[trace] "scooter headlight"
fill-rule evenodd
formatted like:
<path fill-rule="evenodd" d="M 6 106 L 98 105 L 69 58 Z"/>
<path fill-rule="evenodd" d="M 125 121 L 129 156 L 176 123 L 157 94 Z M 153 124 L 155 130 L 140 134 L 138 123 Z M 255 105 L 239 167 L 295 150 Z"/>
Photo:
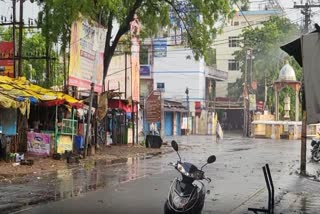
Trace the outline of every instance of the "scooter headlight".
<path fill-rule="evenodd" d="M 186 172 L 186 171 L 182 165 L 180 164 L 178 164 L 177 169 L 183 174 L 190 177 L 191 176 L 190 173 Z"/>

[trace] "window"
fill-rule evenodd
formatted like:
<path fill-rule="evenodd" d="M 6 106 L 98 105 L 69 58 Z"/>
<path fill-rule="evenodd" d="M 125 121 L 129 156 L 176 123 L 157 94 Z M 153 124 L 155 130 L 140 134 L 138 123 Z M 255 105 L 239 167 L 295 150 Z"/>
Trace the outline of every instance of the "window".
<path fill-rule="evenodd" d="M 234 26 L 239 26 L 239 21 L 234 21 Z"/>
<path fill-rule="evenodd" d="M 235 37 L 229 37 L 229 47 L 239 47 L 239 37 L 237 36 Z"/>
<path fill-rule="evenodd" d="M 233 71 L 238 71 L 239 69 L 239 62 L 233 59 L 229 60 L 228 61 L 228 70 Z"/>
<path fill-rule="evenodd" d="M 141 46 L 140 49 L 140 64 L 150 64 L 149 61 L 148 50 L 148 46 Z"/>

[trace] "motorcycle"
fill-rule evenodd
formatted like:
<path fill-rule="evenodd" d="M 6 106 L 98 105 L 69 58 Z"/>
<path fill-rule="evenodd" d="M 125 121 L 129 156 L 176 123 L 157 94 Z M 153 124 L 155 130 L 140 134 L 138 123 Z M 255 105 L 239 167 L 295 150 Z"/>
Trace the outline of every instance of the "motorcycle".
<path fill-rule="evenodd" d="M 317 161 L 315 162 L 319 162 L 320 160 L 320 141 L 317 141 L 313 139 L 311 142 L 312 149 L 311 150 L 312 160 Z"/>
<path fill-rule="evenodd" d="M 171 145 L 177 153 L 180 160 L 175 163 L 168 164 L 172 166 L 182 175 L 182 179 L 175 178 L 171 185 L 168 196 L 164 206 L 164 214 L 171 214 L 181 213 L 185 214 L 187 213 L 194 214 L 200 214 L 204 206 L 205 197 L 207 192 L 206 191 L 205 186 L 201 180 L 206 180 L 209 184 L 212 180 L 204 175 L 206 174 L 202 170 L 206 165 L 215 162 L 216 158 L 213 154 L 209 158 L 208 156 L 207 162 L 199 169 L 191 163 L 181 161 L 181 157 L 178 151 L 178 145 L 176 141 L 172 141 Z"/>

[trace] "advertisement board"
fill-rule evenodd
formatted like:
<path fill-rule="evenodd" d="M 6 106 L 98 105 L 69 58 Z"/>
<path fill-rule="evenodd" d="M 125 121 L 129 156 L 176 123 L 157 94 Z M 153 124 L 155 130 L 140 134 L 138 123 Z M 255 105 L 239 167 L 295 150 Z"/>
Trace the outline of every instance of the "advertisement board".
<path fill-rule="evenodd" d="M 146 118 L 147 122 L 151 123 L 160 121 L 161 119 L 161 92 L 159 91 L 153 91 L 146 100 L 146 104 L 145 108 L 146 114 Z"/>
<path fill-rule="evenodd" d="M 27 135 L 27 150 L 29 154 L 37 155 L 42 156 L 49 156 L 50 154 L 50 142 L 51 136 L 48 134 L 32 132 L 28 132 Z"/>
<path fill-rule="evenodd" d="M 106 29 L 98 28 L 98 24 L 92 21 L 84 20 L 80 20 L 72 24 L 71 32 L 70 51 L 69 79 L 69 85 L 75 86 L 83 88 L 90 89 L 90 85 L 93 80 L 95 83 L 95 92 L 102 92 L 103 69 L 104 47 L 105 41 Z"/>
<path fill-rule="evenodd" d="M 151 78 L 151 66 L 149 65 L 140 65 L 140 78 L 143 79 L 147 78 Z"/>
<path fill-rule="evenodd" d="M 166 57 L 167 55 L 167 43 L 166 39 L 155 39 L 154 42 L 153 46 L 154 48 L 154 57 Z"/>
<path fill-rule="evenodd" d="M 110 63 L 107 76 L 106 77 L 106 91 L 113 90 L 123 92 L 123 93 L 120 98 L 126 99 L 131 96 L 131 67 L 130 62 L 131 58 L 127 56 L 127 63 L 125 63 L 126 57 L 124 54 L 122 55 L 113 56 Z M 124 97 L 126 93 L 127 97 Z"/>
<path fill-rule="evenodd" d="M 7 58 L 3 60 L 0 60 L 0 75 L 6 75 L 4 76 L 14 77 L 13 64 L 14 66 L 13 55 L 13 42 L 11 41 L 4 41 L 0 42 L 0 57 L 3 58 Z"/>

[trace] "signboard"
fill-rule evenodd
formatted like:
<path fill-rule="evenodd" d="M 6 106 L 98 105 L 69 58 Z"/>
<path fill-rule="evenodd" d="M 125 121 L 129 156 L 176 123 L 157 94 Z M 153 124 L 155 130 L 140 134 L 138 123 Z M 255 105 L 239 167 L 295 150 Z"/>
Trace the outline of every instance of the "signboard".
<path fill-rule="evenodd" d="M 187 129 L 188 125 L 188 117 L 183 117 L 181 128 L 182 129 Z"/>
<path fill-rule="evenodd" d="M 165 90 L 165 83 L 159 83 L 158 81 L 157 86 L 157 90 L 164 92 Z"/>
<path fill-rule="evenodd" d="M 262 101 L 258 101 L 256 105 L 257 110 L 256 108 L 256 110 L 262 112 L 264 112 L 264 102 Z"/>
<path fill-rule="evenodd" d="M 107 91 L 112 90 L 123 92 L 122 97 L 120 98 L 128 99 L 129 96 L 131 96 L 131 72 L 130 57 L 127 57 L 124 55 L 116 55 L 118 56 L 113 56 L 110 63 L 107 76 L 106 77 L 106 86 L 105 90 Z M 127 97 L 123 97 L 125 96 L 125 92 L 127 92 Z M 127 63 L 125 63 L 126 59 L 127 58 Z M 126 67 L 127 64 L 127 69 Z M 127 84 L 127 89 L 126 87 Z"/>
<path fill-rule="evenodd" d="M 73 22 L 71 30 L 70 53 L 69 78 L 69 85 L 76 86 L 83 88 L 90 89 L 90 85 L 93 80 L 95 83 L 95 92 L 102 92 L 103 68 L 104 49 L 106 30 L 102 28 L 98 28 L 98 24 L 92 21 L 89 24 L 88 20 Z"/>
<path fill-rule="evenodd" d="M 63 154 L 64 153 L 66 152 L 64 151 L 72 151 L 73 149 L 72 136 L 70 135 L 59 135 L 58 138 L 57 149 L 57 153 Z"/>
<path fill-rule="evenodd" d="M 249 94 L 249 110 L 251 111 L 255 111 L 256 109 L 256 95 L 254 94 Z"/>
<path fill-rule="evenodd" d="M 167 43 L 166 39 L 155 39 L 154 42 L 153 46 L 154 48 L 154 57 L 166 57 L 167 55 Z"/>
<path fill-rule="evenodd" d="M 9 108 L 0 108 L 0 132 L 5 135 L 11 136 L 16 135 L 17 129 L 17 109 Z"/>
<path fill-rule="evenodd" d="M 140 65 L 140 78 L 151 78 L 151 66 L 149 65 Z"/>
<path fill-rule="evenodd" d="M 49 156 L 50 154 L 50 142 L 51 136 L 48 134 L 32 132 L 28 132 L 27 135 L 27 150 L 29 154 L 37 155 L 42 156 Z"/>
<path fill-rule="evenodd" d="M 152 123 L 157 122 L 161 120 L 161 92 L 159 91 L 153 91 L 149 96 L 146 101 L 145 109 L 146 113 L 146 118 L 147 122 Z"/>
<path fill-rule="evenodd" d="M 1 75 L 9 76 L 10 77 L 14 77 L 13 64 L 14 66 L 13 55 L 13 42 L 9 41 L 4 41 L 0 42 L 0 58 L 8 58 L 4 60 L 0 60 L 0 67 Z"/>

